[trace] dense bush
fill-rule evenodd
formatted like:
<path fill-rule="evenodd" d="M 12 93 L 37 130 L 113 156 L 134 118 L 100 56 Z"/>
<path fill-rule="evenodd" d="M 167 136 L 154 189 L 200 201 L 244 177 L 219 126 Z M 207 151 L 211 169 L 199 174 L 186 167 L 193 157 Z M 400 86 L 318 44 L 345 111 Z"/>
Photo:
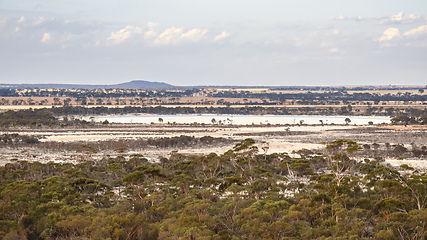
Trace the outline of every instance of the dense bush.
<path fill-rule="evenodd" d="M 24 110 L 14 111 L 10 110 L 6 112 L 0 113 L 0 127 L 21 126 L 37 127 L 44 126 L 52 126 L 57 124 L 58 122 L 54 117 L 52 112 L 46 109 L 38 110 L 26 109 L 28 110 Z"/>
<path fill-rule="evenodd" d="M 364 238 L 387 239 L 423 239 L 427 237 L 427 175 L 404 164 L 398 169 L 388 168 L 376 160 L 355 161 L 352 156 L 362 149 L 353 141 L 339 140 L 326 144 L 327 154 L 317 153 L 304 149 L 295 153 L 301 157 L 294 158 L 284 153 L 260 154 L 252 139 L 246 139 L 222 155 L 212 153 L 201 156 L 186 155 L 175 153 L 157 163 L 150 163 L 140 154 L 126 156 L 124 151 L 117 149 L 117 154 L 96 162 L 84 161 L 75 165 L 69 164 L 16 161 L 0 167 L 0 238 L 5 239 L 318 239 L 334 238 L 341 239 L 360 239 Z M 82 146 L 82 151 L 91 151 L 90 146 Z"/>
<path fill-rule="evenodd" d="M 15 144 L 19 143 L 32 144 L 39 143 L 39 139 L 37 137 L 25 135 L 15 134 L 3 134 L 1 135 L 0 136 L 0 145 L 1 143 L 6 144 Z"/>

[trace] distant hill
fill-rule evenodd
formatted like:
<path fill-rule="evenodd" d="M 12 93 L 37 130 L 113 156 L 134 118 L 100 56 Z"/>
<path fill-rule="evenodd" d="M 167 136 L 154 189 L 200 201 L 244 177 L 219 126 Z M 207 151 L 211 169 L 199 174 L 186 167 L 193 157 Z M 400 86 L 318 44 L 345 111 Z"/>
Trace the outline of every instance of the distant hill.
<path fill-rule="evenodd" d="M 140 80 L 134 80 L 132 81 L 118 84 L 108 85 L 95 85 L 73 84 L 0 84 L 0 88 L 37 88 L 42 89 L 46 88 L 67 89 L 83 89 L 106 88 L 118 88 L 122 89 L 141 88 L 173 88 L 174 86 L 166 83 L 160 82 L 155 82 Z"/>
<path fill-rule="evenodd" d="M 110 85 L 111 87 L 118 88 L 166 88 L 173 87 L 173 85 L 161 82 L 153 82 L 141 80 L 134 80 L 134 81 L 118 84 L 114 85 Z"/>

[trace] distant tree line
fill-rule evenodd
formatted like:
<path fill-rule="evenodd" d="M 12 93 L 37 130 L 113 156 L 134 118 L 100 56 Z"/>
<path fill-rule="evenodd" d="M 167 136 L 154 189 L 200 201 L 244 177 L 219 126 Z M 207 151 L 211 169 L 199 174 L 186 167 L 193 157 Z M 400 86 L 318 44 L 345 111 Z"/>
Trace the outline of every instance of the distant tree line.
<path fill-rule="evenodd" d="M 189 89 L 181 91 L 160 90 L 156 91 L 151 90 L 129 89 L 61 89 L 28 89 L 29 91 L 22 91 L 26 89 L 18 89 L 0 88 L 0 97 L 55 97 L 90 98 L 109 98 L 132 97 L 186 97 L 191 96 L 195 93 L 199 92 L 199 89 Z"/>
<path fill-rule="evenodd" d="M 201 88 L 195 88 L 183 90 L 160 90 L 122 89 L 49 89 L 29 89 L 29 91 L 22 91 L 25 89 L 14 89 L 0 88 L 0 97 L 66 97 L 75 99 L 84 105 L 88 104 L 85 99 L 88 98 L 107 98 L 111 99 L 120 98 L 170 98 L 177 99 L 197 95 L 221 99 L 228 98 L 259 99 L 267 100 L 269 101 L 254 102 L 248 101 L 244 103 L 248 105 L 257 104 L 271 105 L 285 102 L 287 100 L 292 100 L 297 104 L 318 105 L 347 103 L 356 101 L 363 102 L 369 101 L 374 103 L 395 101 L 406 102 L 412 102 L 416 101 L 427 102 L 427 95 L 423 94 L 425 89 L 419 88 L 419 94 L 413 94 L 409 92 L 405 92 L 405 90 L 411 90 L 411 88 L 402 89 L 402 91 L 395 94 L 388 93 L 386 94 L 381 94 L 365 92 L 359 92 L 349 93 L 348 91 L 357 89 L 336 88 L 326 89 L 322 92 L 312 92 L 306 87 L 307 92 L 293 93 L 282 93 L 266 91 L 262 92 L 254 92 L 241 90 L 219 91 L 211 91 Z M 167 104 L 184 104 L 186 102 L 172 101 Z M 223 100 L 218 100 L 216 104 L 228 103 Z M 227 104 L 237 104 L 234 101 Z"/>
<path fill-rule="evenodd" d="M 398 116 L 391 118 L 391 123 L 395 125 L 412 125 L 416 124 L 421 125 L 427 125 L 427 116 L 425 115 L 423 116 Z"/>
<path fill-rule="evenodd" d="M 388 93 L 382 95 L 374 93 L 349 93 L 345 91 L 329 92 L 317 92 L 295 93 L 284 93 L 266 92 L 256 93 L 248 91 L 223 91 L 225 92 L 212 93 L 208 94 L 209 97 L 222 98 L 226 98 L 267 99 L 271 101 L 300 100 L 299 104 L 308 104 L 317 105 L 329 103 L 335 101 L 351 102 L 358 101 L 369 101 L 378 102 L 401 101 L 405 102 L 412 101 L 427 101 L 427 95 L 419 94 L 413 94 L 408 92 L 393 94 Z"/>

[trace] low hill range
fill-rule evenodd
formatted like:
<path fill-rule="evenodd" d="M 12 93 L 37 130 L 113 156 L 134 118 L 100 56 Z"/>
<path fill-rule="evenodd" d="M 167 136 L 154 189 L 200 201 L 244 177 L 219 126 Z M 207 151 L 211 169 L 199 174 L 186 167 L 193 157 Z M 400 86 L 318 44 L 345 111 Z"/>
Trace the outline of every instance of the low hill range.
<path fill-rule="evenodd" d="M 232 90 L 253 89 L 266 90 L 264 89 L 279 90 L 294 90 L 317 91 L 321 90 L 326 91 L 346 91 L 350 90 L 354 91 L 373 90 L 410 90 L 427 89 L 427 85 L 423 86 L 419 86 L 379 85 L 380 86 L 372 85 L 348 86 L 253 86 L 231 85 L 210 85 L 188 86 L 177 86 L 162 82 L 139 80 L 131 80 L 133 81 L 115 84 L 94 85 L 84 84 L 64 84 L 52 83 L 44 84 L 46 83 L 26 84 L 4 84 L 0 83 L 0 89 L 152 89 L 175 90 L 198 89 L 202 88 L 207 89 L 227 89 Z"/>
<path fill-rule="evenodd" d="M 28 89 L 26 88 L 35 89 L 44 89 L 48 88 L 63 89 L 102 89 L 106 88 L 127 89 L 134 89 L 145 88 L 150 89 L 169 88 L 173 88 L 173 85 L 162 82 L 156 82 L 140 80 L 134 80 L 132 81 L 118 84 L 106 85 L 95 85 L 73 84 L 57 84 L 53 83 L 49 84 L 0 84 L 0 88 L 7 88 Z"/>

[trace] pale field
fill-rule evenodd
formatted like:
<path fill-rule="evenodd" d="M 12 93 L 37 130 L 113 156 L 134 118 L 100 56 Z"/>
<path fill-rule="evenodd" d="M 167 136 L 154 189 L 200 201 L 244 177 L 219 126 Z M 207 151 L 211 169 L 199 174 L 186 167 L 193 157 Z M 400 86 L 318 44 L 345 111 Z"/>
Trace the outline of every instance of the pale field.
<path fill-rule="evenodd" d="M 115 105 L 117 104 L 107 105 L 82 105 L 70 103 L 71 106 L 79 106 L 87 108 L 103 107 L 112 108 L 122 108 L 131 106 L 138 107 L 156 107 L 160 106 L 168 108 L 183 107 L 204 107 L 225 108 L 225 105 L 211 104 L 202 104 L 194 102 L 190 102 L 186 104 L 143 104 L 145 105 L 137 104 L 132 105 L 128 104 L 123 104 Z M 373 104 L 372 101 L 370 107 L 365 103 L 355 102 L 351 103 L 354 111 L 355 110 L 365 111 L 368 107 L 386 108 L 390 107 L 407 108 L 412 108 L 423 109 L 427 108 L 426 102 L 412 102 L 407 104 L 403 104 L 400 102 L 380 102 L 380 104 Z M 253 107 L 273 108 L 271 107 L 284 107 L 293 109 L 298 108 L 303 108 L 307 107 L 320 109 L 331 108 L 341 108 L 342 106 L 346 106 L 349 104 L 329 105 L 313 105 L 293 104 L 289 101 L 285 102 L 285 104 L 270 105 L 252 104 L 243 104 L 243 100 L 240 104 L 235 104 L 228 107 L 232 108 Z M 27 105 L 0 105 L 0 112 L 11 110 L 39 109 L 57 107 L 62 107 L 59 105 Z M 237 99 L 236 102 L 240 102 Z"/>
<path fill-rule="evenodd" d="M 355 90 L 347 89 L 346 92 L 350 94 L 359 93 L 363 93 L 376 94 L 383 95 L 388 94 L 395 95 L 399 93 L 403 94 L 407 92 L 416 95 L 414 94 L 421 95 L 427 95 L 427 90 L 423 93 L 419 93 L 418 89 L 411 89 L 391 90 L 387 89 L 381 90 Z M 293 94 L 297 94 L 306 93 L 309 91 L 305 90 L 273 90 L 268 92 L 274 93 Z M 313 89 L 312 93 L 321 93 L 330 92 L 328 91 L 322 90 L 318 90 L 314 91 Z M 333 92 L 338 92 L 336 91 L 330 91 Z"/>
<path fill-rule="evenodd" d="M 170 107 L 182 106 L 217 107 L 223 107 L 226 105 L 216 105 L 217 101 L 220 100 L 238 105 L 233 105 L 230 107 L 244 107 L 250 102 L 255 103 L 262 103 L 263 99 L 255 98 L 246 99 L 244 98 L 231 98 L 207 97 L 207 94 L 200 93 L 190 97 L 175 98 L 171 97 L 155 97 L 151 98 L 137 97 L 99 98 L 93 97 L 88 97 L 87 100 L 88 105 L 83 105 L 86 107 L 95 107 L 99 106 L 112 107 L 137 106 L 158 106 L 160 105 Z M 57 106 L 61 106 L 65 99 L 70 99 L 69 105 L 76 106 L 80 106 L 76 98 L 62 97 L 0 97 L 0 105 L 0 111 L 19 109 L 38 108 Z M 353 91 L 349 86 L 347 92 L 351 94 L 356 93 L 366 93 L 383 95 L 388 94 L 403 94 L 407 93 L 416 94 L 420 94 L 417 89 L 385 90 L 375 90 Z M 335 108 L 344 105 L 342 102 L 338 105 L 300 105 L 296 102 L 300 99 L 293 100 L 288 99 L 279 105 L 248 105 L 251 106 L 278 107 L 290 107 L 288 108 L 309 107 L 315 107 L 322 108 L 331 107 Z M 411 102 L 405 103 L 398 101 L 380 102 L 379 104 L 375 104 L 371 101 L 372 106 L 379 107 L 414 107 L 421 108 L 425 102 Z M 253 93 L 266 92 L 273 93 L 296 94 L 302 94 L 307 93 L 307 90 L 288 90 L 272 91 L 268 89 L 232 89 L 238 91 L 249 91 Z M 368 102 L 350 101 L 346 105 L 351 104 L 357 107 L 362 106 Z M 314 93 L 323 93 L 326 91 L 322 90 L 320 91 L 310 91 Z M 19 101 L 19 105 L 14 105 L 12 101 Z M 214 89 L 205 89 L 206 92 L 212 92 Z M 100 98 L 102 103 L 97 103 Z M 264 100 L 267 102 L 273 102 L 275 101 Z M 421 95 L 427 95 L 426 91 Z M 53 99 L 59 100 L 60 104 Z M 181 105 L 174 105 L 178 102 Z M 28 103 L 32 101 L 32 106 Z"/>

